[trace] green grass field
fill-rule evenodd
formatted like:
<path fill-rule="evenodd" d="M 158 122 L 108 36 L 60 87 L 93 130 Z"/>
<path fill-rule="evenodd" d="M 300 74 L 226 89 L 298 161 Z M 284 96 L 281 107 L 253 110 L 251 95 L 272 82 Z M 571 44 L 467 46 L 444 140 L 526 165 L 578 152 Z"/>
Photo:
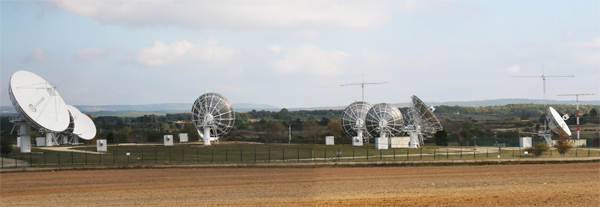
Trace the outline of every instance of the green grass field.
<path fill-rule="evenodd" d="M 413 160 L 439 160 L 498 159 L 498 147 L 463 147 L 451 146 L 447 147 L 431 146 L 415 149 L 396 149 L 378 150 L 372 145 L 359 146 L 343 145 L 330 146 L 320 145 L 254 144 L 215 144 L 211 146 L 204 146 L 200 144 L 178 144 L 174 146 L 148 145 L 114 145 L 108 146 L 108 151 L 101 154 L 97 153 L 95 145 L 76 146 L 65 151 L 57 151 L 46 148 L 33 147 L 32 153 L 12 153 L 7 158 L 14 158 L 28 162 L 32 166 L 42 167 L 47 166 L 90 165 L 178 164 L 215 163 L 243 163 L 266 162 L 339 162 L 372 161 Z M 556 150 L 550 150 L 539 157 L 577 157 L 600 156 L 600 148 L 574 148 L 564 155 L 560 155 Z M 524 155 L 524 149 L 513 147 L 502 147 L 500 155 L 502 159 L 519 158 L 535 158 L 532 154 Z M 2 162 L 2 168 L 15 166 L 5 166 Z"/>

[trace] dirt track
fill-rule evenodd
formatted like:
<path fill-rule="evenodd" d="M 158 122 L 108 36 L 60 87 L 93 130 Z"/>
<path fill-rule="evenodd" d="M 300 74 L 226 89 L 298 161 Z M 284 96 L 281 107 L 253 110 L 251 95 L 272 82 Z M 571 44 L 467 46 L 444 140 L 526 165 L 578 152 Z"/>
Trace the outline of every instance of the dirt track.
<path fill-rule="evenodd" d="M 296 206 L 369 205 L 380 206 L 384 205 L 483 206 L 530 206 L 535 205 L 558 206 L 596 206 L 600 201 L 600 167 L 598 163 L 574 164 L 505 165 L 465 166 L 401 167 L 321 168 L 225 168 L 203 169 L 153 169 L 74 171 L 18 173 L 1 173 L 0 206 L 170 206 L 193 205 L 206 206 L 226 205 L 233 206 Z"/>

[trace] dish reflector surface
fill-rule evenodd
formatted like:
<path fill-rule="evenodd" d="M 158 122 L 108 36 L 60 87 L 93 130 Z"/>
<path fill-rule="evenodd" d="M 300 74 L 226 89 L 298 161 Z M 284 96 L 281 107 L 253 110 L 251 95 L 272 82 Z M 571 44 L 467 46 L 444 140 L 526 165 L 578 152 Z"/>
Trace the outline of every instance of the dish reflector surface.
<path fill-rule="evenodd" d="M 206 127 L 211 127 L 211 136 L 217 137 L 228 133 L 233 127 L 235 120 L 235 115 L 234 110 L 230 102 L 223 96 L 217 93 L 207 93 L 200 96 L 194 103 L 191 111 L 192 113 L 192 120 L 195 126 L 201 131 Z M 198 133 L 202 136 L 204 134 Z"/>
<path fill-rule="evenodd" d="M 554 108 L 550 107 L 548 109 L 548 113 L 547 117 L 549 125 L 549 128 L 560 136 L 571 136 L 571 132 L 568 126 L 557 111 Z"/>
<path fill-rule="evenodd" d="M 22 118 L 32 126 L 42 131 L 57 132 L 64 131 L 68 126 L 70 122 L 69 113 L 62 98 L 52 85 L 36 74 L 26 71 L 16 71 L 11 77 L 9 84 L 9 96 L 13 105 Z"/>
<path fill-rule="evenodd" d="M 94 122 L 86 115 L 82 113 L 76 108 L 74 106 L 68 105 L 67 104 L 67 108 L 70 113 L 74 123 L 73 129 L 72 133 L 83 139 L 88 140 L 90 140 L 94 138 L 97 132 L 95 126 Z"/>
<path fill-rule="evenodd" d="M 395 136 L 400 134 L 403 127 L 403 117 L 401 113 L 398 108 L 391 104 L 387 103 L 380 103 L 375 105 L 369 109 L 365 118 L 365 122 L 366 128 L 369 134 L 374 137 L 379 137 L 381 132 L 387 132 L 389 136 Z"/>
<path fill-rule="evenodd" d="M 341 118 L 341 122 L 342 128 L 346 135 L 353 137 L 357 136 L 357 129 L 365 129 L 366 131 L 365 124 L 365 118 L 367 113 L 372 106 L 371 104 L 363 101 L 356 101 L 346 107 L 343 112 Z"/>

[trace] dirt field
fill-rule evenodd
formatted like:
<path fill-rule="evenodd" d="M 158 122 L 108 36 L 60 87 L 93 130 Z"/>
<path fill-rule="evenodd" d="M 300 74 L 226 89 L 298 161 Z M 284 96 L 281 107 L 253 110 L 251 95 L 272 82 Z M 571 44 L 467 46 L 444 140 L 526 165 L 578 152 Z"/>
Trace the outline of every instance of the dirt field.
<path fill-rule="evenodd" d="M 203 169 L 148 169 L 7 173 L 1 174 L 0 206 L 224 206 L 350 206 L 354 205 L 369 206 L 402 205 L 455 206 L 597 206 L 600 202 L 600 167 L 598 163 L 572 164 L 504 165 L 469 166 L 392 167 L 324 168 L 225 168 Z"/>

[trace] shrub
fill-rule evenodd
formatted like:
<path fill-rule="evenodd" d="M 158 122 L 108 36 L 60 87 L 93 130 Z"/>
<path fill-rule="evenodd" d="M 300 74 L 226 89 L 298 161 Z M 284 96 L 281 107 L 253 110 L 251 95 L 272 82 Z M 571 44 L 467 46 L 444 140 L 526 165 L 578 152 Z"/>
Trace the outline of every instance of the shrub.
<path fill-rule="evenodd" d="M 545 144 L 547 143 L 539 143 L 533 147 L 526 148 L 525 150 L 529 152 L 534 154 L 537 157 L 541 155 L 549 150 L 549 147 Z"/>

